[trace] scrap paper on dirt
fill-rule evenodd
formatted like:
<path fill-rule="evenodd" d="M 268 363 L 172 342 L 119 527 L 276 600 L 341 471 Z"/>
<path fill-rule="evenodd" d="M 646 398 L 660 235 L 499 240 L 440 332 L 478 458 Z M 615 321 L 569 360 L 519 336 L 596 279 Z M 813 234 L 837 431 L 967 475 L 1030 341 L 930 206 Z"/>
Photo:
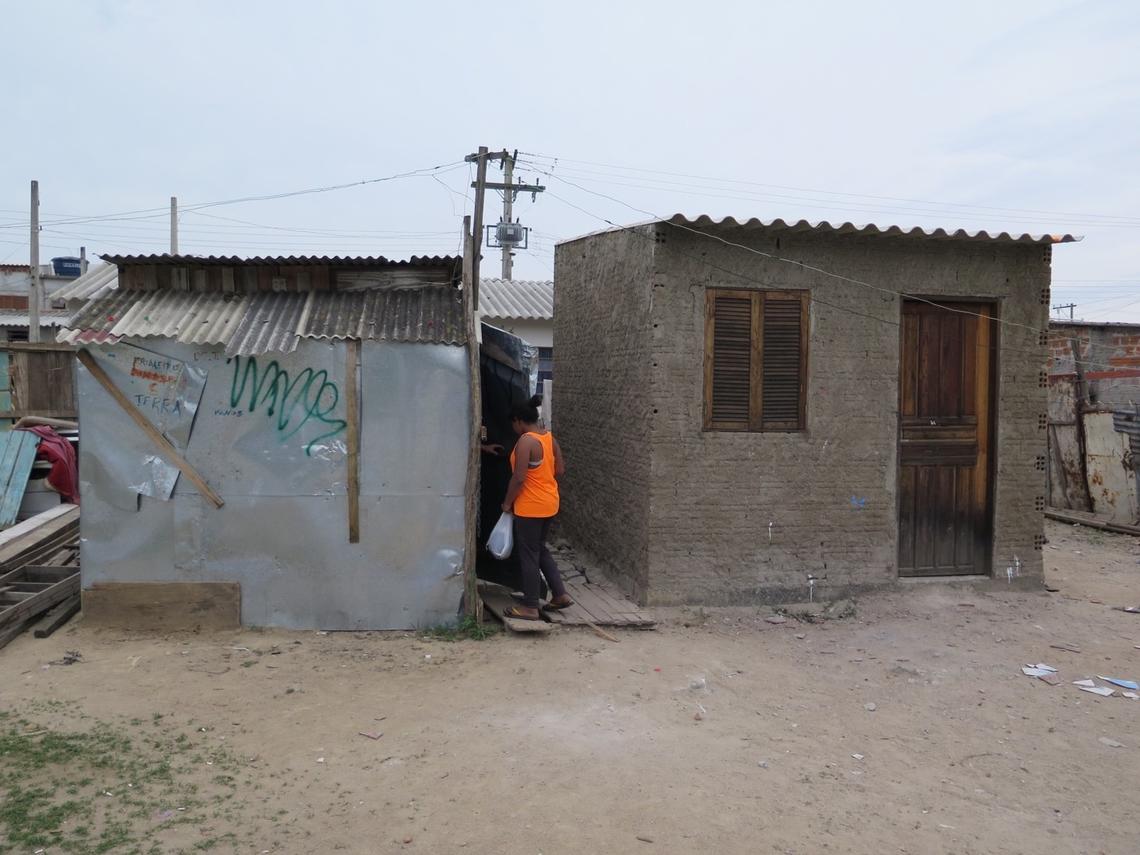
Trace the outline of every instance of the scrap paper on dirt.
<path fill-rule="evenodd" d="M 93 349 L 91 353 L 133 405 L 180 451 L 187 447 L 206 381 L 206 371 L 157 352 L 121 343 L 110 350 Z M 145 453 L 121 454 L 110 448 L 100 462 L 125 486 L 141 494 L 162 499 L 170 499 L 180 471 L 151 449 L 147 447 Z M 118 408 L 113 400 L 103 395 L 96 400 L 84 401 L 84 408 Z"/>

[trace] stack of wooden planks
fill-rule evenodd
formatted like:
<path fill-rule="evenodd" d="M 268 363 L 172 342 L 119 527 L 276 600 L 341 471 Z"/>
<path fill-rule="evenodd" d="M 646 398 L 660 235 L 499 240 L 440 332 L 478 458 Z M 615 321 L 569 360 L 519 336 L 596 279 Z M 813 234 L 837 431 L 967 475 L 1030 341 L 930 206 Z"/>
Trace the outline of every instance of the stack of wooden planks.
<path fill-rule="evenodd" d="M 0 533 L 0 648 L 38 621 L 35 634 L 40 637 L 50 634 L 79 610 L 80 599 L 79 534 L 79 507 L 74 505 L 61 505 Z"/>

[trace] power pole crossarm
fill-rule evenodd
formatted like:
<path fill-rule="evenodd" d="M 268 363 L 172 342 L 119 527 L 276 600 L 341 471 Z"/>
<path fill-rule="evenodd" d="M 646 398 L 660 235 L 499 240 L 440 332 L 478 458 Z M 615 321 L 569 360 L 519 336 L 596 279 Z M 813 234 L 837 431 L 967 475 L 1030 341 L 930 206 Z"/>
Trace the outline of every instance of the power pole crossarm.
<path fill-rule="evenodd" d="M 499 183 L 495 182 L 486 182 L 484 186 L 488 189 L 505 191 L 512 188 L 515 194 L 523 192 L 543 192 L 547 188 L 543 185 Z M 472 182 L 471 187 L 476 188 L 476 182 Z"/>

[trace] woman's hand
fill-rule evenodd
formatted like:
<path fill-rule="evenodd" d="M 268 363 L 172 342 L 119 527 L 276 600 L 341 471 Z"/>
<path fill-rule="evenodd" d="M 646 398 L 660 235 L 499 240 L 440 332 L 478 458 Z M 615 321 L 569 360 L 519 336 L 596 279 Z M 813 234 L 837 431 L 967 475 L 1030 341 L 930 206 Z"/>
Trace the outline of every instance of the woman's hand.
<path fill-rule="evenodd" d="M 481 444 L 481 451 L 484 453 L 496 456 L 502 456 L 504 453 L 504 447 L 499 444 Z"/>
<path fill-rule="evenodd" d="M 512 511 L 513 503 L 504 503 L 501 507 L 502 513 L 509 513 Z"/>

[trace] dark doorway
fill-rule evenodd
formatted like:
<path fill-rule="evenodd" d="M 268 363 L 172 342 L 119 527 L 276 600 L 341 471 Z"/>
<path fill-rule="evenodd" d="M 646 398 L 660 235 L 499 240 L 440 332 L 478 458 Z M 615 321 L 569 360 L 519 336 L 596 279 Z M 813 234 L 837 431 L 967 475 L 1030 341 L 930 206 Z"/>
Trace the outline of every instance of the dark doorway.
<path fill-rule="evenodd" d="M 903 301 L 900 370 L 899 473 L 899 572 L 901 576 L 931 576 L 989 574 L 992 540 L 991 438 L 993 423 L 997 331 L 993 304 Z"/>

